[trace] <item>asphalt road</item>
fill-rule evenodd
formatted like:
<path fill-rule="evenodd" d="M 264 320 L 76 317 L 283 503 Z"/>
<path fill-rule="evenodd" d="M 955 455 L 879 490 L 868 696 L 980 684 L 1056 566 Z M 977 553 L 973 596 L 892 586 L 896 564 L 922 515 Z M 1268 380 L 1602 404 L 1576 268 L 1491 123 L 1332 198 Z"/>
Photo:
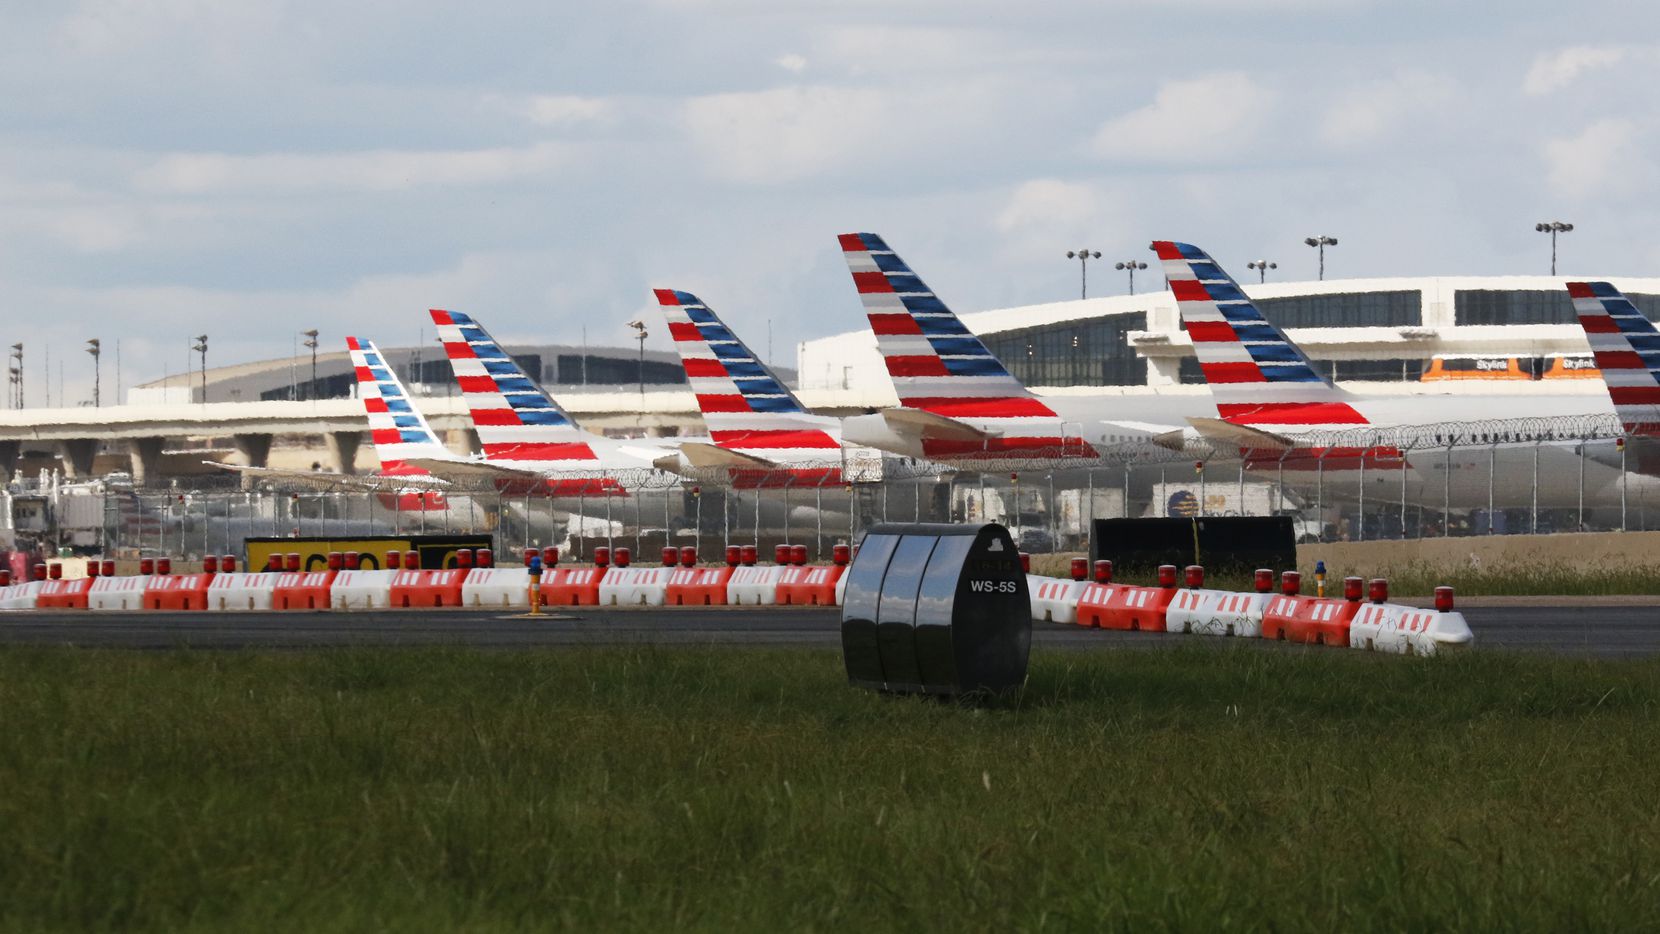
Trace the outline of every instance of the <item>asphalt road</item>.
<path fill-rule="evenodd" d="M 139 649 L 206 648 L 211 649 L 445 645 L 503 648 L 594 644 L 839 646 L 839 610 L 810 608 L 677 607 L 612 609 L 576 608 L 537 618 L 506 611 L 445 610 L 302 613 L 92 613 L 84 611 L 23 611 L 0 613 L 0 644 L 46 644 Z M 1470 607 L 1462 610 L 1475 633 L 1477 651 L 1516 650 L 1599 657 L 1640 657 L 1660 654 L 1660 604 L 1651 605 Z M 1034 644 L 1041 649 L 1155 648 L 1179 643 L 1171 635 L 1106 631 L 1054 624 L 1035 624 Z M 1277 644 L 1275 650 L 1308 650 Z"/>

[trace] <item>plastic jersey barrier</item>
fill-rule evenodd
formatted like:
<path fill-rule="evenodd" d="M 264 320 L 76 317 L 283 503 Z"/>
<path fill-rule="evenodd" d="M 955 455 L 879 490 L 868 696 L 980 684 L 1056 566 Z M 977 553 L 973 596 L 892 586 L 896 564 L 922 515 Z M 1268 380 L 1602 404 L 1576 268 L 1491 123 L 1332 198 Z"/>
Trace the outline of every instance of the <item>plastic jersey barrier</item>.
<path fill-rule="evenodd" d="M 1388 642 L 1394 639 L 1398 617 L 1410 609 L 1399 605 L 1384 603 L 1368 603 L 1363 605 L 1350 623 L 1349 647 L 1357 649 L 1391 651 L 1389 645 L 1379 646 L 1380 641 Z M 1387 631 L 1390 636 L 1382 636 Z"/>
<path fill-rule="evenodd" d="M 1350 647 L 1389 653 L 1433 656 L 1440 651 L 1468 646 L 1473 640 L 1473 634 L 1461 613 L 1421 609 L 1393 604 L 1366 604 L 1356 615 L 1350 626 Z"/>
<path fill-rule="evenodd" d="M 1265 606 L 1259 633 L 1261 638 L 1269 640 L 1283 640 L 1289 638 L 1288 633 L 1298 614 L 1302 612 L 1303 604 L 1316 598 L 1299 595 L 1278 594 L 1273 596 Z"/>
<path fill-rule="evenodd" d="M 840 579 L 844 576 L 846 567 L 842 565 L 800 566 L 789 568 L 777 586 L 776 603 L 783 605 L 839 605 L 837 595 Z"/>
<path fill-rule="evenodd" d="M 1350 623 L 1363 603 L 1341 598 L 1305 598 L 1301 599 L 1296 613 L 1285 622 L 1283 638 L 1291 642 L 1347 647 L 1350 641 Z"/>
<path fill-rule="evenodd" d="M 1091 582 L 1027 575 L 1034 621 L 1046 621 L 1058 623 L 1078 623 L 1079 602 Z"/>
<path fill-rule="evenodd" d="M 207 591 L 209 608 L 214 610 L 235 611 L 269 610 L 273 608 L 274 589 L 279 575 L 255 572 L 237 572 L 216 574 Z M 120 577 L 106 580 L 125 580 Z"/>
<path fill-rule="evenodd" d="M 46 582 L 33 580 L 9 586 L 0 591 L 0 609 L 36 609 L 38 595 Z"/>
<path fill-rule="evenodd" d="M 37 595 L 35 608 L 80 609 L 88 609 L 88 597 L 90 589 L 96 578 L 80 578 L 69 580 L 49 580 L 44 582 Z"/>
<path fill-rule="evenodd" d="M 789 566 L 771 565 L 739 566 L 728 581 L 727 602 L 733 605 L 774 605 L 777 600 L 777 586 Z"/>
<path fill-rule="evenodd" d="M 392 607 L 456 607 L 462 605 L 462 585 L 468 572 L 460 569 L 440 570 L 401 570 L 395 573 L 389 592 L 389 600 Z"/>
<path fill-rule="evenodd" d="M 141 576 L 129 576 L 125 577 L 100 577 L 88 591 L 88 608 L 94 610 L 139 610 L 143 608 L 143 600 L 149 578 Z"/>
<path fill-rule="evenodd" d="M 599 587 L 611 569 L 598 567 L 560 567 L 544 572 L 540 586 L 541 599 L 544 605 L 555 606 L 594 606 L 599 604 Z"/>
<path fill-rule="evenodd" d="M 670 578 L 665 594 L 665 604 L 670 605 L 724 605 L 726 601 L 727 584 L 735 568 L 724 566 L 676 569 Z"/>
<path fill-rule="evenodd" d="M 599 585 L 598 598 L 601 605 L 640 605 L 659 606 L 664 605 L 668 583 L 676 568 L 665 566 L 630 566 L 612 569 Z"/>
<path fill-rule="evenodd" d="M 469 607 L 510 607 L 529 608 L 528 586 L 529 577 L 524 567 L 504 567 L 474 568 L 468 573 L 462 584 L 461 592 L 463 605 Z"/>
<path fill-rule="evenodd" d="M 1112 583 L 1104 583 L 1090 582 L 1082 589 L 1076 605 L 1074 622 L 1080 625 L 1101 629 L 1108 608 L 1117 597 L 1118 591 L 1124 589 L 1123 585 Z"/>
<path fill-rule="evenodd" d="M 216 574 L 198 573 L 194 574 L 160 575 L 149 578 L 143 597 L 143 608 L 150 610 L 206 610 L 209 606 L 209 591 Z"/>
<path fill-rule="evenodd" d="M 287 572 L 277 575 L 272 593 L 272 610 L 325 610 L 330 608 L 330 587 L 337 572 L 332 570 L 305 572 Z"/>
<path fill-rule="evenodd" d="M 836 605 L 841 606 L 845 606 L 845 596 L 848 583 L 848 576 L 845 572 L 838 580 L 835 586 L 834 593 Z"/>
<path fill-rule="evenodd" d="M 1254 638 L 1259 635 L 1265 608 L 1274 595 L 1269 593 L 1239 593 L 1200 589 L 1180 590 L 1166 609 L 1166 629 L 1170 632 Z"/>
<path fill-rule="evenodd" d="M 386 608 L 390 606 L 390 594 L 393 578 L 398 572 L 390 569 L 342 571 L 336 575 L 330 590 L 331 607 L 335 609 L 367 609 Z"/>
<path fill-rule="evenodd" d="M 1165 631 L 1165 611 L 1178 592 L 1176 588 L 1111 585 L 1115 589 L 1104 604 L 1090 610 L 1091 619 L 1086 624 L 1084 617 L 1086 610 L 1080 600 L 1078 622 L 1105 629 L 1149 631 Z"/>

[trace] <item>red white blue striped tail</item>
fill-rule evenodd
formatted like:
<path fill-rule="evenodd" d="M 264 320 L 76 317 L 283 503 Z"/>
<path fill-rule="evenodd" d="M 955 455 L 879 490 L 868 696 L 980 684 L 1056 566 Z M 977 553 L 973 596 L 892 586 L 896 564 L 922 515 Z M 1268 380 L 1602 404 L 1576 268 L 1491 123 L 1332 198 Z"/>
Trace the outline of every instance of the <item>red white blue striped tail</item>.
<path fill-rule="evenodd" d="M 1622 292 L 1607 282 L 1571 282 L 1566 285 L 1616 411 L 1628 434 L 1660 437 L 1660 332 Z"/>
<path fill-rule="evenodd" d="M 594 466 L 598 459 L 590 443 L 594 437 L 580 428 L 474 319 L 464 313 L 433 309 L 430 313 L 477 431 L 485 460 L 507 464 L 532 461 L 541 470 L 580 469 Z"/>
<path fill-rule="evenodd" d="M 1348 401 L 1345 393 L 1315 371 L 1304 353 L 1260 313 L 1236 282 L 1196 245 L 1157 240 L 1151 245 L 1159 258 L 1221 418 L 1232 423 L 1271 430 L 1348 428 L 1369 423 Z"/>
<path fill-rule="evenodd" d="M 1051 456 L 1096 457 L 1095 451 L 1074 432 L 1069 434 L 1058 415 L 1014 376 L 879 236 L 871 233 L 840 234 L 839 241 L 901 405 L 959 421 L 989 435 L 983 441 L 924 438 L 924 452 L 932 458 L 978 458 Z"/>
<path fill-rule="evenodd" d="M 407 465 L 409 459 L 453 459 L 454 455 L 441 443 L 421 413 L 414 407 L 404 386 L 373 342 L 348 336 L 347 345 L 358 383 L 359 396 L 365 407 L 372 441 L 384 474 L 426 474 L 427 471 Z"/>
<path fill-rule="evenodd" d="M 833 419 L 809 414 L 794 395 L 696 295 L 685 291 L 658 289 L 654 290 L 713 442 L 717 446 L 784 465 L 805 462 L 832 463 L 840 458 L 840 425 Z M 826 482 L 840 482 L 838 469 Z"/>

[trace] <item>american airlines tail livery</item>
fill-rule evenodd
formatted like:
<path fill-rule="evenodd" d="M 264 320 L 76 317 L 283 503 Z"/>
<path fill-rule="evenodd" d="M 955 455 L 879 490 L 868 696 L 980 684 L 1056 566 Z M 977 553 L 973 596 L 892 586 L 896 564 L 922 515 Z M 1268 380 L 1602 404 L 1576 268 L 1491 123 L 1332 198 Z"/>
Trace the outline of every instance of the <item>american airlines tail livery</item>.
<path fill-rule="evenodd" d="M 1608 282 L 1568 282 L 1566 286 L 1598 367 L 1607 386 L 1611 401 L 1626 432 L 1633 436 L 1660 437 L 1660 332 L 1621 291 Z"/>
<path fill-rule="evenodd" d="M 655 458 L 671 452 L 653 446 L 624 444 L 583 430 L 507 353 L 472 317 L 459 312 L 435 309 L 430 312 L 480 439 L 483 460 L 417 462 L 441 475 L 493 479 L 503 492 L 523 492 L 554 496 L 626 495 L 626 489 L 610 473 L 623 470 L 651 470 Z"/>
<path fill-rule="evenodd" d="M 797 484 L 841 483 L 841 425 L 838 419 L 810 414 L 794 395 L 696 295 L 681 290 L 659 289 L 653 291 L 664 315 L 691 388 L 710 433 L 710 442 L 689 441 L 679 445 L 682 456 L 695 467 L 726 467 L 739 486 Z"/>
<path fill-rule="evenodd" d="M 948 463 L 980 460 L 1041 459 L 1086 464 L 1099 461 L 1099 445 L 1147 440 L 1179 448 L 1183 433 L 1180 424 L 1154 424 L 1124 420 L 1121 400 L 1040 397 L 1015 378 L 977 337 L 880 237 L 872 233 L 849 233 L 838 238 L 901 407 L 844 419 L 844 441 Z"/>

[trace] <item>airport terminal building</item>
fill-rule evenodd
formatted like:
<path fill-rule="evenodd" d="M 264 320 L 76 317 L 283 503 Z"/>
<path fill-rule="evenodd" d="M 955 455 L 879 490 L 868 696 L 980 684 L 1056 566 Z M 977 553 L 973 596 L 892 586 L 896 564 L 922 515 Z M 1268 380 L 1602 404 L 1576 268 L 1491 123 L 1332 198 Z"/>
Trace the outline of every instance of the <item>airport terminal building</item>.
<path fill-rule="evenodd" d="M 1474 379 L 1540 383 L 1549 378 L 1556 392 L 1567 388 L 1562 380 L 1596 376 L 1564 282 L 1600 277 L 1411 277 L 1241 284 L 1265 315 L 1305 350 L 1324 374 L 1338 380 L 1397 384 L 1405 392 L 1413 383 Z M 1201 391 L 1202 378 L 1170 291 L 1138 293 L 960 314 L 1014 375 L 1029 385 L 1073 394 Z M 896 403 L 872 333 L 864 327 L 802 344 L 797 351 L 800 383 L 812 402 L 827 408 L 851 410 Z M 1611 278 L 1651 318 L 1660 318 L 1660 278 Z M 1584 392 L 1603 393 L 1600 379 L 1583 379 Z"/>

